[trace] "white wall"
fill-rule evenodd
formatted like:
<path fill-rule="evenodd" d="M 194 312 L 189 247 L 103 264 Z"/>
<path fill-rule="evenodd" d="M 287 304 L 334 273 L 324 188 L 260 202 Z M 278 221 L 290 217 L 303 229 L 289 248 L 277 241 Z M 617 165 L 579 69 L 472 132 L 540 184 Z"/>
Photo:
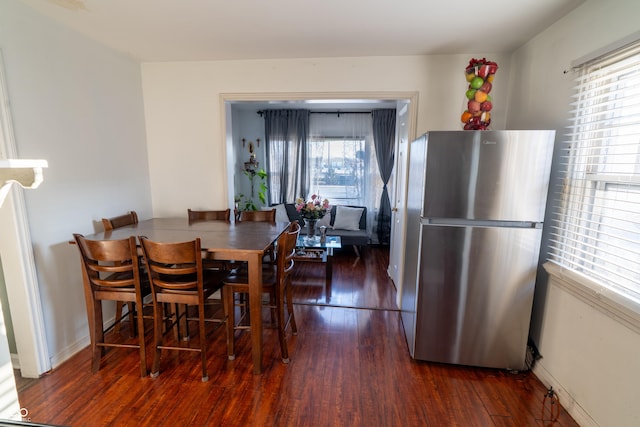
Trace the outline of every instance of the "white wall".
<path fill-rule="evenodd" d="M 506 100 L 509 69 L 509 55 L 480 54 L 470 55 L 412 56 L 386 57 L 302 59 L 166 63 L 143 63 L 142 71 L 154 216 L 179 215 L 202 200 L 210 202 L 212 209 L 227 208 L 227 174 L 224 154 L 226 147 L 222 126 L 224 114 L 220 100 L 222 94 L 324 93 L 401 92 L 419 92 L 417 134 L 430 130 L 460 129 L 459 118 L 463 110 L 463 100 L 467 84 L 464 77 L 464 70 L 471 56 L 491 58 L 500 65 L 493 91 L 495 103 L 492 128 L 503 130 L 506 122 Z"/>
<path fill-rule="evenodd" d="M 640 336 L 559 288 L 554 281 L 548 282 L 546 273 L 542 272 L 541 279 L 537 285 L 532 328 L 532 334 L 543 357 L 534 371 L 548 384 L 560 391 L 561 402 L 582 425 L 621 426 L 640 426 L 640 415 L 637 386 L 640 382 L 640 367 L 637 362 L 637 356 L 640 352 Z M 556 129 L 559 141 L 566 130 L 573 75 L 563 73 L 575 60 L 640 30 L 640 3 L 636 0 L 590 0 L 547 29 L 513 54 L 510 83 L 507 126 L 511 128 L 543 128 Z M 555 161 L 554 172 L 559 168 Z"/>
<path fill-rule="evenodd" d="M 20 2 L 0 1 L 0 48 L 3 52 L 8 90 L 18 155 L 23 158 L 40 158 L 48 160 L 44 182 L 37 190 L 25 192 L 26 205 L 34 252 L 48 345 L 53 366 L 88 344 L 88 330 L 77 248 L 68 244 L 74 232 L 93 233 L 102 217 L 120 214 L 131 209 L 136 210 L 143 219 L 151 216 L 151 202 L 139 63 L 105 48 L 42 17 Z"/>

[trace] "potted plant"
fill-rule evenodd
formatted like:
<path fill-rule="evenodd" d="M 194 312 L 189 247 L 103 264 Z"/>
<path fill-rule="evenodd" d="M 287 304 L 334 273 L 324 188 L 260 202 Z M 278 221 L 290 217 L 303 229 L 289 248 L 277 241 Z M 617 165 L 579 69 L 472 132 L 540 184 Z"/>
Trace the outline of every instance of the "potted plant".
<path fill-rule="evenodd" d="M 258 170 L 247 170 L 243 171 L 244 175 L 247 176 L 250 182 L 251 191 L 251 195 L 247 196 L 242 193 L 236 194 L 234 199 L 237 211 L 246 211 L 250 210 L 254 211 L 258 210 L 258 207 L 254 201 L 256 178 L 258 178 L 258 199 L 263 206 L 266 205 L 266 193 L 268 188 L 266 182 L 267 173 L 263 168 Z"/>

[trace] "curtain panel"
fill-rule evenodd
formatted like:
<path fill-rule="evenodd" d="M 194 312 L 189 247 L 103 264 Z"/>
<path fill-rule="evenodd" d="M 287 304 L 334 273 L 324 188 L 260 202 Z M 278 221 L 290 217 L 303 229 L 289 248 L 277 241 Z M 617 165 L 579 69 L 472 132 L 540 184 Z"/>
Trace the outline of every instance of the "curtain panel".
<path fill-rule="evenodd" d="M 377 223 L 377 232 L 379 244 L 390 245 L 391 221 L 391 207 L 387 187 L 394 166 L 395 146 L 396 114 L 396 109 L 381 109 L 373 111 L 373 135 L 378 166 L 383 185 L 382 196 L 381 194 Z"/>
<path fill-rule="evenodd" d="M 268 176 L 269 205 L 294 201 L 301 194 L 307 195 L 309 188 L 307 144 L 307 138 L 309 126 L 309 110 L 266 110 L 264 114 L 265 124 L 265 144 L 267 155 L 266 161 Z"/>

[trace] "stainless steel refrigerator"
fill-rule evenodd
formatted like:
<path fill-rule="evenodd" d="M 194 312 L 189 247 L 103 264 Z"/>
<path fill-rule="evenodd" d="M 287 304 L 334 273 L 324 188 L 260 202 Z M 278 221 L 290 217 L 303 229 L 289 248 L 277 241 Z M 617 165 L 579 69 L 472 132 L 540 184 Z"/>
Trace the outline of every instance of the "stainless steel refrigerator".
<path fill-rule="evenodd" d="M 406 207 L 407 217 L 404 275 L 401 299 L 402 318 L 411 357 L 420 360 L 485 367 L 521 370 L 526 368 L 525 358 L 554 141 L 556 131 L 434 131 L 426 134 L 411 143 L 410 149 Z"/>

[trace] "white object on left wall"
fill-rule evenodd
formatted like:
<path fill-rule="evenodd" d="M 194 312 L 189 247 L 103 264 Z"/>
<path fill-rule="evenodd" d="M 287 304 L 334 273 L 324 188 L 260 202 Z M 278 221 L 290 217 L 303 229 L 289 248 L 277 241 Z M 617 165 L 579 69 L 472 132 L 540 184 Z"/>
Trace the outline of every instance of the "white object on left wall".
<path fill-rule="evenodd" d="M 48 167 L 47 160 L 15 159 L 0 160 L 0 208 L 11 187 L 11 183 L 16 183 L 25 188 L 34 189 L 38 187 L 43 180 L 43 168 Z"/>

